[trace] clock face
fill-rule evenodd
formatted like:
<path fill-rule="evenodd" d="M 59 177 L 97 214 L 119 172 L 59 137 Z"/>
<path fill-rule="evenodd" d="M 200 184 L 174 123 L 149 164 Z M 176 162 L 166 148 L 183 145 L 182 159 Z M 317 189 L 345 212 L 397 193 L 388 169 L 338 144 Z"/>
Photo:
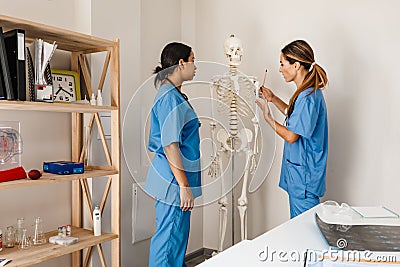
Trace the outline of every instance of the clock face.
<path fill-rule="evenodd" d="M 61 74 L 53 74 L 54 99 L 54 101 L 63 102 L 72 102 L 76 101 L 76 94 L 75 77 L 71 75 Z"/>

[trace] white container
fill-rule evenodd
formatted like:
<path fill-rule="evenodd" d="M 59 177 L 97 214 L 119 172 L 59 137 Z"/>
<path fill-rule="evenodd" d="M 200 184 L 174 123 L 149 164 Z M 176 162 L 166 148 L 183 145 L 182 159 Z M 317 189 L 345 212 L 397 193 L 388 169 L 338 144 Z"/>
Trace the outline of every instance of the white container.
<path fill-rule="evenodd" d="M 98 90 L 97 97 L 96 102 L 97 100 L 97 106 L 102 106 L 103 104 L 103 102 L 101 90 Z"/>
<path fill-rule="evenodd" d="M 92 105 L 96 105 L 96 98 L 94 93 L 93 92 L 90 100 L 90 104 Z"/>
<path fill-rule="evenodd" d="M 93 226 L 94 232 L 94 236 L 100 236 L 101 234 L 101 214 L 100 209 L 98 205 L 96 205 L 94 210 L 93 212 L 93 216 L 94 228 Z"/>

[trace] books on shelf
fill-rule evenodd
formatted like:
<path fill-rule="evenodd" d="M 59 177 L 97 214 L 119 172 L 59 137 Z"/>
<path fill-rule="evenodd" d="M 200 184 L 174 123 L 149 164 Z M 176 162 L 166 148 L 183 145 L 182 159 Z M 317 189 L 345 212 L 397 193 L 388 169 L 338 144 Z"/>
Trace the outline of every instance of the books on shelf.
<path fill-rule="evenodd" d="M 0 99 L 14 100 L 14 97 L 11 80 L 7 55 L 5 43 L 3 32 L 3 28 L 1 26 L 0 29 L 0 85 L 1 92 L 0 93 Z"/>
<path fill-rule="evenodd" d="M 24 101 L 26 100 L 26 82 L 25 49 L 25 31 L 20 29 L 15 29 L 4 33 L 4 39 L 7 57 L 10 74 L 11 82 L 13 90 L 14 99 Z"/>

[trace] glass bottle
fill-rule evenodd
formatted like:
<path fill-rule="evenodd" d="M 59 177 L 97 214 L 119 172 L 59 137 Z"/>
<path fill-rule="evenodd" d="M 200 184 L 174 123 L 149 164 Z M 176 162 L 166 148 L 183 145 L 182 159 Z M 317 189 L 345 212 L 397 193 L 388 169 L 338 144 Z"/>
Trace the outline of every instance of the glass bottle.
<path fill-rule="evenodd" d="M 24 227 L 24 218 L 18 218 L 17 220 L 17 224 L 15 236 L 15 243 L 18 245 L 20 245 L 22 240 L 22 230 Z"/>
<path fill-rule="evenodd" d="M 41 245 L 46 243 L 46 238 L 43 231 L 42 219 L 40 217 L 36 217 L 34 221 L 35 225 L 34 224 L 34 228 L 33 245 Z"/>
<path fill-rule="evenodd" d="M 29 248 L 31 244 L 30 239 L 31 238 L 27 236 L 27 230 L 26 228 L 22 228 L 21 230 L 22 234 L 21 239 L 19 246 L 20 249 L 27 249 Z"/>
<path fill-rule="evenodd" d="M 8 226 L 4 237 L 5 245 L 6 248 L 11 248 L 15 246 L 15 230 L 13 226 Z"/>

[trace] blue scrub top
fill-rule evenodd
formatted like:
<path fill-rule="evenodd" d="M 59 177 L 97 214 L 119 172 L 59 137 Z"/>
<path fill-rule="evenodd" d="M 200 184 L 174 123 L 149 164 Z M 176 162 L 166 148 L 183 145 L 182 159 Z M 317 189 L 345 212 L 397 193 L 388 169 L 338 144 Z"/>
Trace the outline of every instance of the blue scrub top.
<path fill-rule="evenodd" d="M 148 150 L 155 153 L 154 157 L 148 171 L 145 188 L 145 191 L 155 198 L 168 204 L 180 206 L 180 189 L 167 160 L 163 147 L 167 146 L 174 142 L 178 143 L 181 155 L 182 164 L 194 197 L 195 198 L 202 194 L 201 185 L 200 146 L 199 129 L 199 121 L 195 112 L 179 91 L 172 84 L 163 84 L 159 89 L 154 101 L 151 113 L 150 131 L 149 135 Z"/>
<path fill-rule="evenodd" d="M 290 196 L 304 200 L 306 191 L 310 192 L 320 197 L 324 195 L 326 188 L 326 170 L 328 151 L 328 126 L 326 104 L 321 90 L 319 89 L 312 93 L 313 88 L 309 88 L 300 93 L 295 103 L 293 112 L 287 119 L 287 129 L 299 135 L 298 140 L 292 144 L 285 141 L 283 155 L 281 173 L 279 186 L 286 191 Z"/>

